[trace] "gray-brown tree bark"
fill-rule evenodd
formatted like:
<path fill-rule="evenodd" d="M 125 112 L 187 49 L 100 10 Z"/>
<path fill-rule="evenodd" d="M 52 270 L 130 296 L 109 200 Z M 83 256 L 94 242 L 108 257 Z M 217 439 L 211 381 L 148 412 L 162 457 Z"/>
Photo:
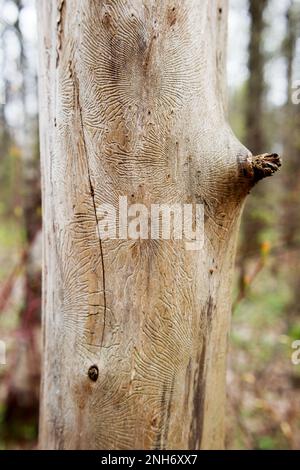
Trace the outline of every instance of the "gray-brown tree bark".
<path fill-rule="evenodd" d="M 259 179 L 275 171 L 279 163 L 278 156 L 252 158 L 248 150 L 237 141 L 227 123 L 224 108 L 226 100 L 224 75 L 225 61 L 227 1 L 172 0 L 42 1 L 38 2 L 40 33 L 40 100 L 44 230 L 44 357 L 40 430 L 40 447 L 54 449 L 210 449 L 223 447 L 226 356 L 230 319 L 230 297 L 236 239 L 243 202 L 252 185 Z M 97 209 L 102 202 L 117 206 L 119 196 L 128 196 L 129 201 L 149 204 L 202 203 L 205 208 L 204 247 L 198 251 L 187 251 L 183 240 L 100 240 L 97 232 L 98 218 Z"/>

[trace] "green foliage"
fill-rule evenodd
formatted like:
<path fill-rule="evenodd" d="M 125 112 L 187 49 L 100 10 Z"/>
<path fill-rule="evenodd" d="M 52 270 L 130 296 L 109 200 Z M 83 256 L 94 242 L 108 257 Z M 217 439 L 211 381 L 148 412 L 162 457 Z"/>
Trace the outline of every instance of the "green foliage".
<path fill-rule="evenodd" d="M 258 438 L 258 443 L 257 441 L 258 449 L 261 450 L 271 450 L 275 448 L 275 439 L 270 436 L 262 436 Z"/>

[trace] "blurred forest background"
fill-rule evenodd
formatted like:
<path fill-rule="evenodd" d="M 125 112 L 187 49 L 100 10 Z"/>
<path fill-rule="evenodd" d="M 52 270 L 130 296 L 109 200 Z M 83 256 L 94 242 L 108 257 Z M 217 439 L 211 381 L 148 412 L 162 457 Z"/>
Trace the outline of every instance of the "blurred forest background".
<path fill-rule="evenodd" d="M 253 153 L 276 152 L 283 155 L 283 168 L 279 174 L 256 187 L 247 203 L 242 223 L 236 267 L 236 283 L 233 294 L 233 314 L 228 376 L 227 449 L 300 449 L 300 367 L 291 363 L 292 342 L 300 339 L 300 104 L 292 104 L 293 87 L 300 78 L 300 0 L 230 0 L 228 61 L 229 111 L 231 124 L 238 137 Z M 41 307 L 41 212 L 37 96 L 37 45 L 34 0 L 0 0 L 0 339 L 6 343 L 6 365 L 0 365 L 0 449 L 28 449 L 37 447 L 41 339 L 40 329 Z"/>

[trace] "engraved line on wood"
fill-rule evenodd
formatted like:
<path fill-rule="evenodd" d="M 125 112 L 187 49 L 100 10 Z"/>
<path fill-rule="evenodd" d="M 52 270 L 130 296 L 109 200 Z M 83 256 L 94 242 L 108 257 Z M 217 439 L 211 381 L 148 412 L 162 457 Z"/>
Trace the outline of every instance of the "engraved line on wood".
<path fill-rule="evenodd" d="M 65 0 L 59 0 L 59 2 L 57 8 L 57 35 L 56 56 L 56 67 L 58 67 L 60 57 L 60 53 L 62 45 L 63 22 L 63 18 L 65 6 Z"/>
<path fill-rule="evenodd" d="M 87 166 L 87 171 L 92 201 L 95 217 L 97 233 L 98 238 L 99 242 L 99 248 L 100 252 L 102 269 L 103 289 L 103 301 L 104 305 L 103 324 L 103 328 L 101 338 L 100 347 L 102 348 L 103 343 L 106 324 L 106 317 L 107 307 L 106 294 L 105 271 L 103 251 L 102 242 L 99 229 L 99 224 L 96 207 L 94 188 L 92 182 L 90 169 L 87 149 L 84 132 L 84 128 L 82 116 L 82 110 L 80 102 L 79 85 L 78 80 L 76 76 L 74 76 L 74 84 L 76 93 L 77 103 L 78 108 L 83 141 L 85 156 L 86 154 Z"/>

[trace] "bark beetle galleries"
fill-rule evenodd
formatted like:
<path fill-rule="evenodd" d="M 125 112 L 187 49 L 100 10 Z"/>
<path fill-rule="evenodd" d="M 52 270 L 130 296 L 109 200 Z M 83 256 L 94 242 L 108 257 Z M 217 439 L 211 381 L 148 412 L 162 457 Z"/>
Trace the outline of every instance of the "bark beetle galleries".
<path fill-rule="evenodd" d="M 230 326 L 231 309 L 230 300 L 237 232 L 244 199 L 254 183 L 280 166 L 276 156 L 252 157 L 234 137 L 225 120 L 225 61 L 227 0 L 158 2 L 154 0 L 103 1 L 73 0 L 53 2 L 38 0 L 40 32 L 40 109 L 45 251 L 44 280 L 45 301 L 44 306 L 45 358 L 43 372 L 40 429 L 40 447 L 44 449 L 221 449 L 224 445 L 225 376 L 227 343 Z M 129 240 L 99 240 L 96 208 L 104 203 L 115 204 L 121 194 L 148 205 L 150 201 L 167 204 L 199 199 L 206 202 L 206 228 L 203 251 L 191 254 L 178 240 L 149 241 L 138 245 Z M 212 277 L 207 271 L 217 265 Z M 79 424 L 80 434 L 71 431 Z M 201 170 L 198 177 L 193 171 Z"/>

